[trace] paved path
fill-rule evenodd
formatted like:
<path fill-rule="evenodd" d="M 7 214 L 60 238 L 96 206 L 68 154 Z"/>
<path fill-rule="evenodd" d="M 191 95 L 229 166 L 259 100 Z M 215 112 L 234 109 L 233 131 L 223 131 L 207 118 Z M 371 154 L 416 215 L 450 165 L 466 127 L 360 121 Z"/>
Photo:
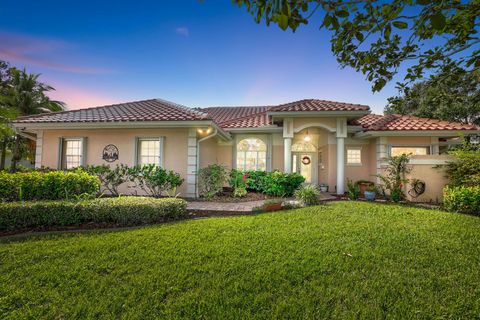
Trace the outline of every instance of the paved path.
<path fill-rule="evenodd" d="M 258 200 L 256 201 L 239 202 L 225 203 L 220 202 L 196 201 L 189 201 L 187 205 L 187 211 L 195 213 L 207 212 L 212 213 L 216 212 L 221 213 L 247 213 L 251 212 L 256 208 L 262 207 L 266 200 Z M 321 201 L 335 200 L 337 198 L 329 194 L 322 193 L 321 197 Z"/>

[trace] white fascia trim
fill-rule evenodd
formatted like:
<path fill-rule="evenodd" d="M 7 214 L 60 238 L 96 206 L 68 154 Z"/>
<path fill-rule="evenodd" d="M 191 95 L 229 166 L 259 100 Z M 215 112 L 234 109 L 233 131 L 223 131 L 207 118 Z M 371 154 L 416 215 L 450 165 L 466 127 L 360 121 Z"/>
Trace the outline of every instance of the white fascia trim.
<path fill-rule="evenodd" d="M 264 127 L 246 128 L 227 128 L 223 129 L 228 132 L 241 133 L 259 133 L 266 132 L 264 133 L 279 132 L 279 133 L 283 132 L 283 127 L 273 126 L 262 126 Z"/>
<path fill-rule="evenodd" d="M 200 121 L 136 121 L 114 122 L 69 122 L 47 123 L 13 123 L 13 126 L 20 129 L 24 128 L 27 129 L 93 129 L 116 128 L 159 128 L 157 127 L 179 128 L 197 126 L 206 126 L 211 125 L 216 126 L 213 121 L 207 120 L 202 120 Z"/>
<path fill-rule="evenodd" d="M 354 118 L 366 115 L 372 113 L 369 111 L 313 111 L 293 112 L 286 111 L 282 112 L 267 112 L 267 116 L 278 117 L 303 117 L 307 116 L 307 117 L 311 116 L 324 117 L 335 117 L 340 116 L 345 117 Z"/>
<path fill-rule="evenodd" d="M 348 125 L 347 128 L 347 132 L 350 133 L 355 133 L 360 132 L 364 129 L 363 128 L 362 126 L 356 126 Z"/>
<path fill-rule="evenodd" d="M 370 131 L 357 133 L 353 136 L 360 139 L 365 138 L 380 137 L 397 136 L 406 137 L 419 136 L 434 136 L 451 137 L 455 137 L 467 134 L 472 134 L 476 133 L 476 134 L 480 133 L 480 130 L 426 130 L 404 131 L 397 130 L 395 131 Z"/>

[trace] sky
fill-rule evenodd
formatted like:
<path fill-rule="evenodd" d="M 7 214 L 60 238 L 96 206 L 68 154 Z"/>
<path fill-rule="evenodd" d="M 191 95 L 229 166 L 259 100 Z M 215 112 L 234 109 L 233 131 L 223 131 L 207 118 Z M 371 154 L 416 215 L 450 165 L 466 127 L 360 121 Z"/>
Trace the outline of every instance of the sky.
<path fill-rule="evenodd" d="M 363 75 L 349 68 L 341 69 L 330 50 L 329 33 L 318 29 L 321 18 L 320 14 L 307 26 L 301 27 L 295 32 L 282 30 L 273 25 L 256 24 L 251 15 L 228 0 L 166 0 L 129 2 L 117 1 L 25 1 L 0 1 L 0 58 L 28 71 L 41 74 L 41 80 L 57 89 L 50 97 L 66 102 L 69 109 L 73 109 L 154 98 L 161 98 L 192 107 L 256 105 L 273 105 L 308 98 L 313 98 L 369 105 L 375 113 L 382 113 L 388 97 L 396 95 L 395 79 L 379 93 L 372 93 L 370 84 Z"/>

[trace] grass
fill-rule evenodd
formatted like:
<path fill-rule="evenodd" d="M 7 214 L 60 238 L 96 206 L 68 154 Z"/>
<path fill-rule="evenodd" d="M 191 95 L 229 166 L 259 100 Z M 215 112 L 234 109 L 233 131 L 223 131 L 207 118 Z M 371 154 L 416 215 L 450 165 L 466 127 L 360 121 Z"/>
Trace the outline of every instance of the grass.
<path fill-rule="evenodd" d="M 480 318 L 480 218 L 423 209 L 355 202 L 337 202 L 328 205 L 252 216 L 201 219 L 121 231 L 48 234 L 18 239 L 4 240 L 0 245 L 0 313 L 3 319 L 42 318 L 56 319 L 91 318 L 121 318 L 125 319 L 180 318 L 234 319 L 245 318 L 415 318 Z"/>

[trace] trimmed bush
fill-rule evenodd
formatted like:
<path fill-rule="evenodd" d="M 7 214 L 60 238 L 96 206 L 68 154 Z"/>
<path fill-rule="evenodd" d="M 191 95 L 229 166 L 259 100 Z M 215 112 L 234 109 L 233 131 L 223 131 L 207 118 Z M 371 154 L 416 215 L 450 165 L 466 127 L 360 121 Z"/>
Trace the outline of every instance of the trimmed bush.
<path fill-rule="evenodd" d="M 200 169 L 198 174 L 199 192 L 200 196 L 207 199 L 211 199 L 223 190 L 223 186 L 227 178 L 227 172 L 226 167 L 218 164 L 212 164 L 208 166 Z"/>
<path fill-rule="evenodd" d="M 448 186 L 443 189 L 444 204 L 444 208 L 449 211 L 480 215 L 480 186 L 474 186 L 470 187 L 462 186 L 456 187 Z"/>
<path fill-rule="evenodd" d="M 40 200 L 50 200 L 67 199 L 82 195 L 87 195 L 92 196 L 98 194 L 100 187 L 100 182 L 98 178 L 80 170 L 70 172 L 59 171 L 41 172 L 36 171 L 21 173 L 14 173 L 0 172 L 0 200 L 5 201 Z"/>
<path fill-rule="evenodd" d="M 303 203 L 303 204 L 307 206 L 320 204 L 320 196 L 321 196 L 320 192 L 316 187 L 311 185 L 307 185 L 295 191 L 295 199 Z"/>
<path fill-rule="evenodd" d="M 104 223 L 122 226 L 138 225 L 168 221 L 186 217 L 186 201 L 178 198 L 171 198 L 159 199 L 144 197 L 120 197 L 118 198 L 103 198 L 78 202 L 68 201 L 54 201 L 22 202 L 5 203 L 0 205 L 0 230 L 17 230 L 42 227 L 74 225 L 88 223 Z"/>
<path fill-rule="evenodd" d="M 292 196 L 305 180 L 303 176 L 297 173 L 285 173 L 278 171 L 267 173 L 263 180 L 263 185 L 262 192 L 268 195 L 284 197 L 285 196 Z"/>

